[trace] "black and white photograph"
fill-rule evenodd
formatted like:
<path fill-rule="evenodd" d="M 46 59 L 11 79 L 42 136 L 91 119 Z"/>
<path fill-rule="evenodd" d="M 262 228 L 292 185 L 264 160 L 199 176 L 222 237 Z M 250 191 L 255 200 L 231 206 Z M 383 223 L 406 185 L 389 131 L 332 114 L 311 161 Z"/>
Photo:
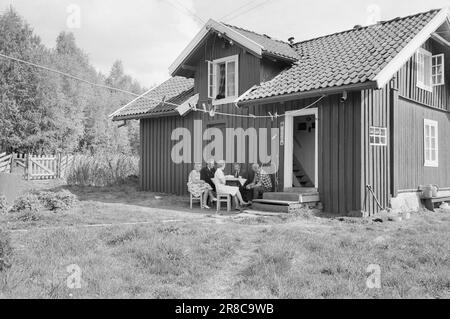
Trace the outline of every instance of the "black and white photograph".
<path fill-rule="evenodd" d="M 446 0 L 411 1 L 367 0 L 128 0 L 0 0 L 0 299 L 58 299 L 67 300 L 108 299 L 159 300 L 165 317 L 219 318 L 281 315 L 288 308 L 299 310 L 291 300 L 332 299 L 450 299 L 450 2 Z"/>

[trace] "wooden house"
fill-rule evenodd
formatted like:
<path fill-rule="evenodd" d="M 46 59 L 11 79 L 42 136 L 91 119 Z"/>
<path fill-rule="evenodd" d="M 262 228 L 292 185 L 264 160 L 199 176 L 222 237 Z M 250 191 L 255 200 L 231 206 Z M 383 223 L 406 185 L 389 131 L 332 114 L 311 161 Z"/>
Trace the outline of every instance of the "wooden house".
<path fill-rule="evenodd" d="M 448 9 L 439 9 L 349 30 L 301 42 L 275 40 L 269 36 L 211 20 L 203 28 L 170 67 L 171 78 L 144 96 L 130 103 L 113 114 L 114 121 L 140 120 L 141 133 L 141 186 L 145 190 L 186 195 L 186 180 L 196 156 L 201 158 L 201 146 L 190 153 L 191 161 L 175 164 L 170 156 L 176 142 L 171 133 L 179 127 L 203 132 L 209 128 L 216 128 L 224 132 L 227 128 L 277 128 L 279 133 L 277 146 L 272 144 L 270 134 L 259 138 L 267 140 L 268 147 L 279 154 L 276 178 L 276 191 L 280 193 L 316 191 L 326 212 L 338 214 L 361 212 L 373 214 L 389 206 L 403 192 L 415 193 L 419 185 L 437 184 L 443 189 L 450 187 L 450 26 Z M 246 150 L 256 150 L 251 141 L 247 140 Z M 248 151 L 243 164 L 250 164 Z M 208 144 L 208 136 L 202 145 Z M 199 130 L 196 120 L 202 125 Z"/>

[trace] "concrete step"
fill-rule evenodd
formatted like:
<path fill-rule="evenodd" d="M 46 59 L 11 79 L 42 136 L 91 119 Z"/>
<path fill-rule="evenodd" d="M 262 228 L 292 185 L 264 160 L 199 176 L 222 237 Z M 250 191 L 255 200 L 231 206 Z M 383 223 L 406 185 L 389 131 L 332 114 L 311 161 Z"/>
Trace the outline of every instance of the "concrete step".
<path fill-rule="evenodd" d="M 278 205 L 274 205 L 265 203 L 253 202 L 252 206 L 252 210 L 268 212 L 288 213 L 289 211 L 289 206 Z"/>
<path fill-rule="evenodd" d="M 298 204 L 298 201 L 280 200 L 261 199 L 260 199 L 253 200 L 253 203 L 259 203 L 273 205 L 283 206 L 287 206 L 295 204 Z"/>
<path fill-rule="evenodd" d="M 264 193 L 263 198 L 263 200 L 268 200 L 272 201 L 285 202 L 308 203 L 321 201 L 320 200 L 319 193 L 316 191 L 313 192 L 303 193 L 284 192 Z"/>
<path fill-rule="evenodd" d="M 263 195 L 263 199 L 268 200 L 288 201 L 294 202 L 298 202 L 300 199 L 300 198 L 299 194 L 293 193 L 277 192 L 273 192 L 275 193 L 264 193 Z"/>

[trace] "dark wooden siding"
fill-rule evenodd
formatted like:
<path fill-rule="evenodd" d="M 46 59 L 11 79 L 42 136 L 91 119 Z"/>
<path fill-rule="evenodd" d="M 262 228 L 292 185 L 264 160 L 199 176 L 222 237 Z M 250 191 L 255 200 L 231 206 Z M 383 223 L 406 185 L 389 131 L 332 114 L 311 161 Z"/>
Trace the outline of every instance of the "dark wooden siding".
<path fill-rule="evenodd" d="M 141 189 L 164 193 L 181 194 L 186 194 L 186 187 L 187 177 L 193 165 L 185 163 L 179 164 L 175 164 L 171 158 L 171 153 L 173 146 L 178 142 L 171 140 L 172 131 L 179 127 L 187 128 L 191 133 L 191 142 L 193 142 L 193 131 L 194 119 L 198 115 L 192 113 L 185 117 L 173 116 L 145 119 L 140 120 L 141 146 L 141 161 L 140 165 L 141 171 Z"/>
<path fill-rule="evenodd" d="M 390 143 L 389 138 L 390 134 L 391 102 L 392 87 L 396 85 L 393 81 L 383 89 L 375 90 L 364 90 L 361 92 L 362 100 L 362 121 L 363 125 L 362 138 L 362 160 L 363 166 L 361 196 L 364 198 L 363 203 L 363 207 L 371 216 L 381 210 L 376 201 L 378 200 L 383 208 L 388 208 L 391 194 Z M 370 145 L 369 136 L 369 130 L 371 126 L 387 128 L 387 146 Z M 371 186 L 376 197 L 375 199 L 368 189 L 369 184 Z"/>
<path fill-rule="evenodd" d="M 395 86 L 398 90 L 395 94 L 392 112 L 395 116 L 392 125 L 394 129 L 392 142 L 394 145 L 392 149 L 391 164 L 393 172 L 391 189 L 394 196 L 400 191 L 413 191 L 420 185 L 433 183 L 438 184 L 442 187 L 450 187 L 449 173 L 450 161 L 449 153 L 450 145 L 449 139 L 450 125 L 450 50 L 430 38 L 422 47 L 429 51 L 434 55 L 444 53 L 445 61 L 445 85 L 433 87 L 433 92 L 429 92 L 416 86 L 417 76 L 414 56 L 403 66 L 394 79 Z M 439 168 L 424 167 L 423 136 L 423 125 L 424 119 L 438 120 L 439 130 Z"/>
<path fill-rule="evenodd" d="M 450 187 L 450 113 L 442 111 L 438 111 L 415 102 L 410 101 L 400 97 L 397 106 L 396 128 L 394 133 L 396 137 L 396 147 L 394 151 L 398 169 L 397 186 L 399 191 L 414 190 L 420 185 L 429 184 L 437 184 L 441 187 Z M 430 119 L 438 122 L 439 167 L 436 168 L 424 166 L 424 119 Z"/>

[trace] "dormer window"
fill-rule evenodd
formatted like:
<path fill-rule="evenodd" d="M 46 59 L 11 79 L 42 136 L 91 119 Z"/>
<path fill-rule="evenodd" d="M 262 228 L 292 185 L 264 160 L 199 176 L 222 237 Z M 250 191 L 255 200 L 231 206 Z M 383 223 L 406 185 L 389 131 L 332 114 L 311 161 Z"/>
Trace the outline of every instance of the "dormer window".
<path fill-rule="evenodd" d="M 422 48 L 417 51 L 416 58 L 417 82 L 417 87 L 432 92 L 432 87 L 444 84 L 444 55 L 442 54 L 434 55 L 430 52 Z"/>
<path fill-rule="evenodd" d="M 208 97 L 212 99 L 214 105 L 221 104 L 230 103 L 236 100 L 238 96 L 238 55 L 232 56 L 212 61 L 208 61 Z"/>

